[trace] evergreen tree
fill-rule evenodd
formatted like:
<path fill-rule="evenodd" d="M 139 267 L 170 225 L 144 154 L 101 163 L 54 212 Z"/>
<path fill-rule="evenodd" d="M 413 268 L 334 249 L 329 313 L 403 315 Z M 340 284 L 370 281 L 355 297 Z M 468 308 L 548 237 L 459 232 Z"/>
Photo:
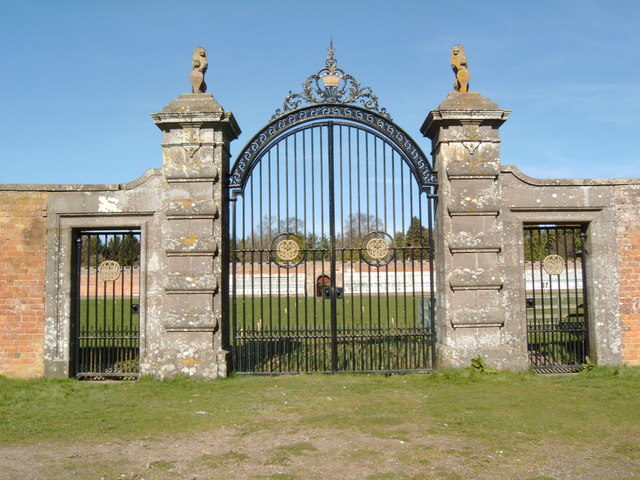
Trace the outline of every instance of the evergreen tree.
<path fill-rule="evenodd" d="M 404 249 L 405 245 L 405 236 L 404 232 L 396 232 L 394 235 L 394 247 L 396 251 L 396 260 L 403 260 L 406 258 Z"/>
<path fill-rule="evenodd" d="M 577 257 L 577 252 L 582 249 L 582 240 L 580 231 L 577 229 L 564 230 L 560 229 L 553 229 L 525 230 L 524 245 L 525 261 L 543 261 L 545 257 L 551 254 L 556 254 L 566 259 Z"/>
<path fill-rule="evenodd" d="M 405 257 L 409 259 L 429 259 L 430 237 L 428 229 L 421 225 L 419 218 L 414 216 L 411 221 L 405 237 Z"/>

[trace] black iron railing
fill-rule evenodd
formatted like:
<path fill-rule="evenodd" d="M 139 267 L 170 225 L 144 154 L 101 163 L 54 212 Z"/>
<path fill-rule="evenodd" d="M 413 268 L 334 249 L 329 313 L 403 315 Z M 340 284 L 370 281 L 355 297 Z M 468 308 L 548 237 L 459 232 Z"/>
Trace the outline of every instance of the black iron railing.
<path fill-rule="evenodd" d="M 75 232 L 75 277 L 73 287 L 73 363 L 77 378 L 135 378 L 139 372 L 140 316 L 140 230 L 90 230 Z"/>
<path fill-rule="evenodd" d="M 588 318 L 585 268 L 584 227 L 579 225 L 526 225 L 524 229 L 526 299 L 528 349 L 531 366 L 534 370 L 542 372 L 555 372 L 570 371 L 580 368 L 588 354 Z"/>

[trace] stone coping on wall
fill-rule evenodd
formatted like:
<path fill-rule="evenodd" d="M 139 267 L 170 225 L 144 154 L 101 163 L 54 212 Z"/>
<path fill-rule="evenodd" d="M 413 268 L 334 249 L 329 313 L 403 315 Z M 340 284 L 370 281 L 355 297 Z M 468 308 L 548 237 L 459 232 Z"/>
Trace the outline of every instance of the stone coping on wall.
<path fill-rule="evenodd" d="M 110 184 L 0 184 L 0 191 L 26 191 L 59 192 L 98 191 L 112 191 L 131 190 L 141 185 L 154 175 L 161 175 L 162 169 L 148 169 L 141 176 L 134 180 L 126 183 Z M 636 185 L 640 184 L 640 177 L 622 178 L 569 179 L 542 179 L 529 176 L 524 173 L 514 165 L 500 165 L 500 172 L 504 174 L 510 173 L 523 182 L 535 186 L 604 186 L 627 185 Z"/>
<path fill-rule="evenodd" d="M 156 175 L 161 175 L 162 169 L 147 169 L 141 176 L 134 180 L 126 183 L 114 184 L 0 184 L 0 191 L 28 191 L 51 192 L 71 192 L 94 191 L 114 191 L 131 190 L 143 184 L 152 177 Z"/>
<path fill-rule="evenodd" d="M 514 165 L 500 165 L 500 174 L 510 173 L 523 182 L 535 186 L 604 186 L 627 185 L 635 185 L 640 184 L 640 177 L 622 178 L 605 178 L 583 179 L 542 179 L 531 177 L 525 174 Z"/>

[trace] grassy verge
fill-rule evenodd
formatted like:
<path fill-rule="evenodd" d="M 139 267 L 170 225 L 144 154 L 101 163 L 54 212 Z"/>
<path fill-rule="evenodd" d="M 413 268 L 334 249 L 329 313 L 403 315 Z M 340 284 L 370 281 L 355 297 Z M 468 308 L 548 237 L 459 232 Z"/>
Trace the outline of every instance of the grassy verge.
<path fill-rule="evenodd" d="M 273 377 L 237 377 L 213 382 L 197 381 L 180 378 L 164 381 L 144 379 L 137 382 L 93 383 L 70 380 L 13 380 L 0 377 L 0 445 L 47 441 L 62 442 L 122 440 L 201 431 L 225 427 L 251 432 L 295 419 L 298 428 L 324 427 L 358 431 L 381 436 L 402 436 L 405 430 L 436 434 L 444 433 L 462 438 L 480 438 L 502 448 L 509 448 L 514 439 L 528 443 L 548 439 L 587 446 L 607 438 L 628 438 L 640 446 L 640 368 L 597 368 L 592 371 L 572 376 L 544 377 L 526 373 L 503 373 L 496 375 L 483 375 L 470 370 L 438 372 L 426 375 L 338 375 L 334 376 L 312 375 Z"/>

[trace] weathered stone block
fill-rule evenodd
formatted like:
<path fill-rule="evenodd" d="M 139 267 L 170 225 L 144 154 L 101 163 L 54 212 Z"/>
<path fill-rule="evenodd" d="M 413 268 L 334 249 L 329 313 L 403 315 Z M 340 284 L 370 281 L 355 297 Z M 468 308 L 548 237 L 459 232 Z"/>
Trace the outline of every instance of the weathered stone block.
<path fill-rule="evenodd" d="M 463 141 L 498 140 L 498 127 L 508 118 L 510 111 L 501 109 L 493 102 L 477 92 L 451 92 L 436 110 L 431 111 L 425 120 L 420 130 L 424 135 L 432 139 L 435 143 L 451 141 L 461 142 Z"/>
<path fill-rule="evenodd" d="M 219 267 L 216 266 L 215 257 L 199 255 L 182 255 L 178 256 L 171 256 L 167 257 L 164 271 L 164 275 L 180 274 L 181 275 L 188 274 L 194 276 L 206 275 L 212 273 L 220 274 Z"/>
<path fill-rule="evenodd" d="M 178 199 L 169 201 L 166 211 L 166 215 L 169 217 L 206 217 L 217 218 L 219 211 L 218 205 L 211 198 L 201 199 L 195 199 L 187 198 L 185 199 Z"/>
<path fill-rule="evenodd" d="M 449 248 L 452 253 L 479 252 L 499 252 L 502 247 L 502 235 L 497 232 L 486 231 L 482 232 L 474 233 L 463 231 L 464 232 L 452 233 L 448 236 L 448 244 Z"/>
<path fill-rule="evenodd" d="M 169 293 L 209 292 L 213 293 L 217 292 L 219 284 L 218 275 L 216 274 L 196 275 L 179 273 L 177 274 L 170 274 L 165 277 L 163 284 L 165 290 Z"/>
<path fill-rule="evenodd" d="M 495 290 L 502 288 L 504 281 L 502 271 L 498 269 L 494 270 L 483 269 L 479 268 L 475 269 L 467 268 L 469 269 L 456 269 L 447 275 L 447 280 L 452 290 L 478 290 L 482 289 Z"/>
<path fill-rule="evenodd" d="M 220 318 L 219 314 L 212 312 L 203 312 L 199 313 L 167 313 L 163 322 L 164 328 L 168 331 L 213 331 L 217 329 Z"/>
<path fill-rule="evenodd" d="M 451 234 L 456 234 L 462 232 L 467 232 L 472 234 L 476 234 L 484 232 L 501 232 L 501 223 L 496 221 L 496 216 L 468 215 L 456 215 L 448 218 L 451 223 L 445 236 Z"/>
<path fill-rule="evenodd" d="M 500 198 L 496 196 L 495 191 L 491 190 L 479 192 L 477 195 L 472 195 L 457 196 L 450 199 L 447 206 L 447 209 L 450 215 L 483 215 L 498 216 L 501 206 Z"/>
<path fill-rule="evenodd" d="M 489 308 L 466 308 L 454 310 L 451 321 L 453 326 L 459 328 L 485 326 L 496 326 L 500 327 L 504 325 L 505 321 L 505 314 L 504 309 L 500 309 L 488 307 Z"/>
<path fill-rule="evenodd" d="M 500 162 L 487 160 L 476 154 L 470 160 L 457 161 L 453 161 L 448 164 L 446 168 L 446 173 L 449 178 L 462 177 L 466 178 L 473 177 L 485 177 L 496 178 L 499 174 Z"/>
<path fill-rule="evenodd" d="M 215 165 L 211 164 L 197 164 L 185 165 L 168 165 L 163 170 L 164 174 L 168 181 L 178 181 L 195 179 L 217 181 L 219 180 L 219 170 Z"/>
<path fill-rule="evenodd" d="M 192 233 L 188 233 L 176 239 L 173 239 L 168 241 L 166 253 L 169 255 L 192 254 L 206 254 L 217 255 L 219 248 L 217 241 L 213 238 L 200 238 Z"/>
<path fill-rule="evenodd" d="M 223 113 L 223 108 L 210 93 L 193 93 L 189 94 L 181 94 L 178 98 L 167 105 L 163 108 L 163 112 L 170 113 L 176 113 L 180 114 L 179 119 L 182 119 L 189 114 L 196 115 L 201 115 L 207 113 Z M 155 114 L 159 116 L 162 114 Z"/>

